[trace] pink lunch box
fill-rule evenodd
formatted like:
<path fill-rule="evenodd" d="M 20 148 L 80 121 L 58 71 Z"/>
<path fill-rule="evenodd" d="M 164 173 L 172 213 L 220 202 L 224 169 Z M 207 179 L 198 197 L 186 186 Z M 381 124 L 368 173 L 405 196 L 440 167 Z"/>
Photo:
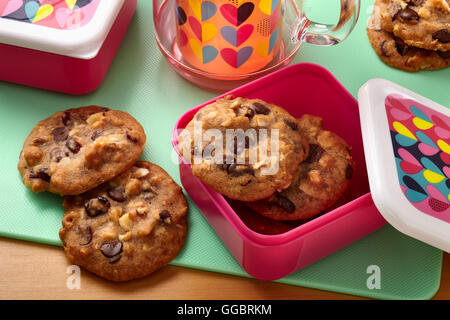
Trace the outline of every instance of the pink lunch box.
<path fill-rule="evenodd" d="M 118 49 L 137 6 L 137 0 L 0 0 L 0 80 L 12 82 L 45 89 L 78 95 L 89 93 L 94 90 L 102 83 Z"/>
<path fill-rule="evenodd" d="M 346 246 L 378 229 L 386 223 L 374 204 L 370 192 L 361 132 L 358 103 L 344 87 L 325 69 L 316 65 L 304 63 L 288 67 L 222 95 L 221 97 L 231 94 L 236 97 L 257 98 L 282 106 L 295 117 L 299 117 L 306 113 L 321 116 L 324 120 L 324 127 L 328 130 L 334 131 L 346 140 L 352 148 L 352 155 L 356 164 L 351 185 L 344 204 L 285 233 L 274 235 L 265 235 L 254 231 L 247 227 L 223 196 L 203 183 L 193 175 L 190 165 L 180 155 L 177 146 L 178 136 L 199 109 L 215 100 L 209 101 L 183 114 L 176 124 L 172 134 L 172 143 L 179 156 L 179 168 L 181 181 L 187 192 L 240 265 L 253 277 L 264 280 L 276 280 L 300 269 Z"/>

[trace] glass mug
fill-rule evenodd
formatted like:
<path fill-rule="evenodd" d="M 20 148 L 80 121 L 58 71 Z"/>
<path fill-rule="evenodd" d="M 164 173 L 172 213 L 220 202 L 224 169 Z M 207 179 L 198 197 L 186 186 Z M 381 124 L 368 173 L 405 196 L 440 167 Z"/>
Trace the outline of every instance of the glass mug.
<path fill-rule="evenodd" d="M 153 0 L 154 19 L 156 40 L 162 51 L 178 73 L 198 85 L 211 89 L 222 91 L 227 90 L 275 70 L 289 63 L 294 57 L 302 42 L 328 46 L 338 44 L 348 36 L 356 24 L 359 14 L 360 0 L 340 0 L 340 16 L 337 24 L 323 24 L 314 22 L 308 19 L 303 9 L 303 0 Z"/>

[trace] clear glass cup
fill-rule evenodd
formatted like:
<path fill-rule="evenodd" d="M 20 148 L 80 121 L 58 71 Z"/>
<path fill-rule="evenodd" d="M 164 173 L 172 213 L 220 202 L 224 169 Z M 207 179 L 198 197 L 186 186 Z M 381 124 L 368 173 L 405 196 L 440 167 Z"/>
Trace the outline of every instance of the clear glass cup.
<path fill-rule="evenodd" d="M 336 45 L 346 39 L 354 27 L 359 16 L 360 0 L 340 0 L 340 12 L 339 21 L 335 24 L 324 24 L 311 21 L 304 9 L 303 0 L 233 0 L 153 0 L 154 29 L 156 41 L 162 52 L 177 73 L 198 86 L 215 91 L 226 91 L 279 69 L 291 62 L 303 42 L 324 46 Z M 266 40 L 257 38 L 263 36 L 261 23 L 266 12 L 270 32 L 265 29 Z M 244 5 L 252 10 L 242 10 Z M 227 16 L 228 12 L 235 16 Z"/>

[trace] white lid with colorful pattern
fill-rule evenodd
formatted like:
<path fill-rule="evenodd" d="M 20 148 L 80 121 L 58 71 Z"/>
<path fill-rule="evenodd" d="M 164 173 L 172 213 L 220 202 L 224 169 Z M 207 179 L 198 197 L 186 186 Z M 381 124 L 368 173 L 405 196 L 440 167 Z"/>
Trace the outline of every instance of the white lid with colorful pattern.
<path fill-rule="evenodd" d="M 379 79 L 372 79 L 362 86 L 358 95 L 362 132 L 370 186 L 375 205 L 386 220 L 398 230 L 408 235 L 450 253 L 450 109 L 445 107 L 387 80 Z"/>
<path fill-rule="evenodd" d="M 1 43 L 83 59 L 91 59 L 96 56 L 108 34 L 125 0 L 0 0 L 0 43 Z"/>

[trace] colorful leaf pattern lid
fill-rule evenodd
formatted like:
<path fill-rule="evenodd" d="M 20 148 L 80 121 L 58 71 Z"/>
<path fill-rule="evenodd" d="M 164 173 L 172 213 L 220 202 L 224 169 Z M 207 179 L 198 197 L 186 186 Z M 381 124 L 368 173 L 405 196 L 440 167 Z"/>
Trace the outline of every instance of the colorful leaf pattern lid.
<path fill-rule="evenodd" d="M 9 19 L 59 29 L 74 29 L 79 28 L 87 24 L 92 18 L 98 7 L 100 0 L 0 0 L 0 18 Z"/>
<path fill-rule="evenodd" d="M 77 58 L 82 59 L 92 59 L 97 55 L 126 0 L 0 0 L 0 43 Z"/>
<path fill-rule="evenodd" d="M 359 102 L 363 137 L 370 184 L 373 199 L 380 212 L 390 224 L 407 234 L 450 253 L 450 110 L 428 99 L 391 82 L 381 79 L 372 79 L 359 90 Z"/>

